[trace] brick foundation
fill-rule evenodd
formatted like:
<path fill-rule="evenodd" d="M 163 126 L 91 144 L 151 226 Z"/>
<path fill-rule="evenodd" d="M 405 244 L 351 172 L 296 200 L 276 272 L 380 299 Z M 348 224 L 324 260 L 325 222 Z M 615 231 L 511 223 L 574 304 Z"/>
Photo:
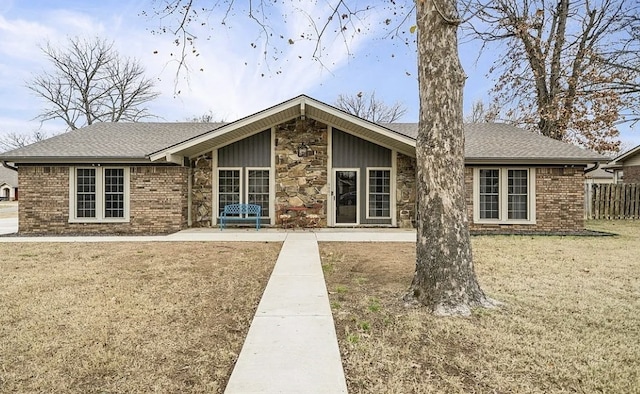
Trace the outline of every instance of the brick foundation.
<path fill-rule="evenodd" d="M 21 202 L 19 206 L 19 233 L 32 235 L 59 234 L 143 234 L 169 233 L 178 231 L 187 227 L 187 168 L 181 167 L 147 166 L 138 166 L 130 167 L 130 221 L 126 223 L 69 223 L 69 166 L 24 166 L 19 168 L 19 186 L 21 193 Z"/>

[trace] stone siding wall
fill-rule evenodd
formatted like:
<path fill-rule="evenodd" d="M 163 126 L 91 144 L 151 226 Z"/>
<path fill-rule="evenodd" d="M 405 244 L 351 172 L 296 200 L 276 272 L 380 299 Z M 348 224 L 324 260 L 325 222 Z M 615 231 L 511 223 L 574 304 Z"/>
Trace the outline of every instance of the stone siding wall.
<path fill-rule="evenodd" d="M 192 227 L 211 227 L 213 218 L 212 215 L 213 211 L 212 207 L 213 197 L 213 173 L 211 152 L 199 157 L 193 161 L 192 184 Z"/>
<path fill-rule="evenodd" d="M 624 183 L 640 183 L 640 166 L 626 166 L 623 168 L 624 178 Z"/>
<path fill-rule="evenodd" d="M 139 166 L 130 167 L 130 221 L 126 223 L 69 223 L 69 166 L 33 166 L 35 167 L 19 167 L 19 187 L 21 191 L 21 202 L 19 206 L 19 234 L 145 234 L 170 233 L 186 228 L 187 216 L 187 169 L 183 167 Z"/>
<path fill-rule="evenodd" d="M 275 206 L 277 223 L 280 224 L 278 216 L 290 207 L 307 207 L 306 213 L 319 215 L 318 227 L 327 227 L 327 211 L 328 177 L 327 171 L 328 159 L 328 127 L 322 123 L 309 119 L 305 120 L 297 119 L 277 126 L 275 132 L 276 145 L 275 152 L 276 173 L 275 178 L 275 193 L 276 197 Z M 297 148 L 302 143 L 306 144 L 312 153 L 306 157 L 298 157 Z M 296 216 L 296 211 L 291 211 L 292 215 Z"/>
<path fill-rule="evenodd" d="M 473 224 L 473 168 L 467 167 L 465 171 L 465 189 L 469 217 L 470 229 L 474 231 L 485 232 L 533 232 L 580 231 L 584 229 L 584 172 L 582 168 L 536 168 L 536 225 L 490 224 Z"/>
<path fill-rule="evenodd" d="M 399 153 L 398 152 L 397 157 L 396 192 L 396 214 L 398 227 L 405 228 L 415 227 L 416 201 L 416 159 Z"/>

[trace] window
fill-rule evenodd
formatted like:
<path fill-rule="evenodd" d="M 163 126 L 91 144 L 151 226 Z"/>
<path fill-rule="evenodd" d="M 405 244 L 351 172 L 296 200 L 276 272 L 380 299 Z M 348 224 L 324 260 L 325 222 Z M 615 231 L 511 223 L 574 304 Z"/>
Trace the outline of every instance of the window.
<path fill-rule="evenodd" d="M 391 173 L 390 169 L 368 169 L 367 186 L 368 193 L 367 197 L 368 201 L 368 205 L 367 218 L 391 218 Z"/>
<path fill-rule="evenodd" d="M 128 168 L 107 168 L 103 167 L 77 168 L 71 167 L 70 172 L 70 222 L 118 221 L 123 222 L 128 221 L 128 179 L 129 173 Z"/>
<path fill-rule="evenodd" d="M 226 169 L 224 170 L 219 170 L 218 183 L 218 189 L 219 213 L 223 210 L 225 206 L 229 204 L 240 203 L 241 190 L 240 175 L 241 171 L 238 169 Z"/>
<path fill-rule="evenodd" d="M 250 168 L 245 171 L 239 168 L 220 168 L 218 171 L 218 197 L 219 213 L 223 210 L 225 205 L 237 203 L 248 203 L 260 205 L 262 209 L 262 217 L 270 217 L 270 203 L 269 199 L 270 195 L 270 173 L 269 169 L 259 168 Z"/>
<path fill-rule="evenodd" d="M 488 169 L 474 169 L 474 222 L 486 223 L 535 224 L 535 169 L 522 169 L 490 168 Z"/>
<path fill-rule="evenodd" d="M 81 218 L 95 218 L 96 214 L 96 169 L 78 169 L 76 175 L 76 217 Z"/>
<path fill-rule="evenodd" d="M 480 202 L 479 207 L 481 219 L 499 219 L 499 170 L 495 169 L 481 169 L 479 173 L 480 183 Z"/>
<path fill-rule="evenodd" d="M 256 204 L 261 206 L 261 213 L 262 217 L 269 217 L 269 170 L 261 169 L 247 169 L 248 177 L 247 203 Z"/>
<path fill-rule="evenodd" d="M 508 219 L 522 219 L 524 220 L 528 219 L 528 170 L 508 170 Z"/>
<path fill-rule="evenodd" d="M 110 218 L 120 218 L 124 217 L 124 199 L 125 195 L 124 190 L 124 169 L 105 169 L 104 183 L 105 199 L 105 217 Z"/>

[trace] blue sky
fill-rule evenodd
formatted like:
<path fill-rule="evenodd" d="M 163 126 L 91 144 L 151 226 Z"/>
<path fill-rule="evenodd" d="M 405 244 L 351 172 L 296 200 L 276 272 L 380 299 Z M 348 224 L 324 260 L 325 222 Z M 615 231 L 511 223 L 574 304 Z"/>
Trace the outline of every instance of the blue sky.
<path fill-rule="evenodd" d="M 323 65 L 308 59 L 313 43 L 296 39 L 293 45 L 279 45 L 278 60 L 265 62 L 261 47 L 253 49 L 249 43 L 258 41 L 259 30 L 243 16 L 231 21 L 228 29 L 217 29 L 211 40 L 202 39 L 210 33 L 198 32 L 200 56 L 189 61 L 192 71 L 178 80 L 179 95 L 174 95 L 176 65 L 169 53 L 176 51 L 170 36 L 154 35 L 149 31 L 158 27 L 160 22 L 141 15 L 141 11 L 153 9 L 150 0 L 119 1 L 115 0 L 88 1 L 84 0 L 0 0 L 0 132 L 31 132 L 40 128 L 51 133 L 64 130 L 62 123 L 48 122 L 42 125 L 34 120 L 43 104 L 24 86 L 33 75 L 47 66 L 38 46 L 46 42 L 62 43 L 70 36 L 100 37 L 113 41 L 121 54 L 138 58 L 146 68 L 148 77 L 155 78 L 161 97 L 149 104 L 150 111 L 165 121 L 182 121 L 211 111 L 219 118 L 230 121 L 263 109 L 302 93 L 331 104 L 340 95 L 375 90 L 376 96 L 388 103 L 401 101 L 409 110 L 401 121 L 416 122 L 418 117 L 418 100 L 416 55 L 412 48 L 378 34 L 360 35 L 349 41 L 349 56 L 341 39 L 324 41 L 326 48 L 322 57 Z M 483 99 L 493 84 L 486 76 L 489 59 L 486 55 L 477 62 L 478 44 L 468 43 L 460 47 L 461 59 L 468 77 L 465 92 L 465 109 L 475 100 Z M 305 21 L 292 12 L 284 29 L 277 29 L 285 35 L 296 38 Z M 640 134 L 625 130 L 622 139 L 626 146 L 640 145 Z M 373 10 L 362 25 L 376 26 L 385 15 Z M 311 2 L 300 2 L 309 14 L 316 14 Z"/>

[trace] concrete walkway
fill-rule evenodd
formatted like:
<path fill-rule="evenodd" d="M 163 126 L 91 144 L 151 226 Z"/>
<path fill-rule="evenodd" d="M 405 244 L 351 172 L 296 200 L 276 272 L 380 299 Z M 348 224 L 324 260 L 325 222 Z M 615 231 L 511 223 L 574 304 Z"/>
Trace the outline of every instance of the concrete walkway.
<path fill-rule="evenodd" d="M 320 260 L 315 233 L 288 233 L 277 261 L 253 320 L 243 347 L 226 389 L 225 394 L 266 393 L 346 393 L 347 389 L 332 316 Z"/>

